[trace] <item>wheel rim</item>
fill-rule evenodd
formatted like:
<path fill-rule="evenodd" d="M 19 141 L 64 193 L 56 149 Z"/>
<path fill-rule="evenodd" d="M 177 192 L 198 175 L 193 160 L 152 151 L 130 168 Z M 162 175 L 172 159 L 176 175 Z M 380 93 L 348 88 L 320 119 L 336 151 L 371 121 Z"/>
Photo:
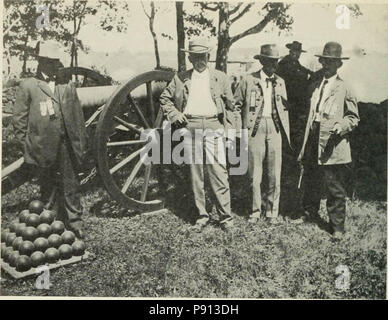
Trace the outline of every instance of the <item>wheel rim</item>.
<path fill-rule="evenodd" d="M 155 169 L 153 164 L 144 165 L 140 159 L 140 152 L 147 142 L 140 139 L 141 130 L 148 128 L 160 128 L 162 123 L 162 113 L 159 109 L 159 96 L 162 90 L 172 78 L 175 73 L 164 71 L 151 71 L 135 77 L 120 86 L 107 102 L 101 114 L 97 125 L 96 136 L 97 167 L 105 188 L 113 199 L 126 208 L 152 211 L 163 208 L 163 202 L 155 197 L 157 193 L 151 192 L 156 189 L 157 182 L 154 178 Z"/>

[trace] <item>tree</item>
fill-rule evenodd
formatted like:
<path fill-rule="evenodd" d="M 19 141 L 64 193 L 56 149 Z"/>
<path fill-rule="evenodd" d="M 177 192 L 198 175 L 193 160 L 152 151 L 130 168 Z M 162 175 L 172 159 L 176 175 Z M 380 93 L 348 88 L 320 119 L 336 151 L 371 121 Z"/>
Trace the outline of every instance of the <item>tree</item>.
<path fill-rule="evenodd" d="M 290 4 L 280 3 L 267 3 L 258 10 L 259 19 L 258 23 L 238 34 L 232 36 L 230 33 L 231 26 L 245 16 L 250 11 L 257 7 L 257 4 L 253 3 L 242 3 L 242 2 L 234 4 L 227 2 L 219 2 L 213 3 L 205 2 L 196 3 L 201 9 L 204 16 L 206 12 L 213 12 L 218 13 L 217 47 L 216 62 L 216 69 L 226 72 L 227 70 L 227 66 L 228 54 L 231 46 L 239 40 L 249 35 L 260 33 L 266 27 L 271 24 L 272 24 L 281 30 L 290 30 L 291 26 L 293 22 L 293 18 L 287 14 Z"/>
<path fill-rule="evenodd" d="M 48 31 L 45 29 L 41 29 L 37 30 L 35 23 L 39 14 L 36 13 L 36 2 L 32 0 L 21 0 L 17 2 L 10 0 L 5 0 L 4 3 L 3 28 L 3 45 L 5 56 L 7 63 L 7 73 L 11 74 L 11 65 L 10 60 L 12 56 L 17 56 L 23 61 L 22 72 L 26 73 L 27 59 L 33 54 L 34 48 L 30 46 L 31 42 L 39 37 L 43 37 L 44 38 L 48 36 Z M 52 3 L 48 1 L 41 3 L 51 7 Z"/>
<path fill-rule="evenodd" d="M 141 3 L 143 10 L 149 21 L 149 29 L 153 38 L 155 54 L 156 62 L 156 69 L 160 69 L 160 58 L 158 44 L 158 40 L 157 35 L 154 29 L 154 22 L 157 9 L 155 6 L 154 0 L 150 2 L 150 10 L 149 14 L 145 8 L 143 1 L 141 1 Z"/>
<path fill-rule="evenodd" d="M 177 1 L 175 2 L 176 10 L 176 15 L 177 37 L 177 46 L 178 54 L 177 52 L 178 64 L 178 71 L 182 71 L 186 70 L 186 63 L 185 54 L 182 50 L 185 46 L 185 36 L 184 21 L 184 17 L 183 2 L 181 1 Z"/>

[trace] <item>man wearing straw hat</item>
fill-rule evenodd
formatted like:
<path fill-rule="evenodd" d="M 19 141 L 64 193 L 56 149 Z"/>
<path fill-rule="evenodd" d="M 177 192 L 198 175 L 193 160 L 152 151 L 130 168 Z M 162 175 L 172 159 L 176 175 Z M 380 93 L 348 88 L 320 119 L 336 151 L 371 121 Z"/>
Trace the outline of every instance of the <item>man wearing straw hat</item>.
<path fill-rule="evenodd" d="M 278 62 L 280 58 L 278 47 L 274 44 L 261 45 L 260 54 L 253 56 L 263 65 L 262 69 L 249 75 L 240 83 L 235 94 L 235 106 L 241 108 L 243 129 L 248 129 L 248 171 L 252 186 L 252 208 L 249 222 L 255 225 L 264 214 L 269 224 L 278 224 L 281 175 L 282 157 L 282 144 L 290 145 L 288 110 L 287 96 L 285 84 L 282 78 L 275 74 Z M 263 174 L 267 177 L 267 188 L 263 191 L 261 187 Z"/>
<path fill-rule="evenodd" d="M 342 48 L 340 44 L 335 42 L 327 42 L 324 47 L 322 55 L 316 55 L 323 68 L 323 77 L 313 83 L 310 102 L 310 111 L 307 122 L 303 144 L 298 159 L 303 165 L 304 169 L 303 181 L 304 185 L 304 191 L 303 204 L 305 212 L 302 220 L 313 221 L 319 218 L 320 201 L 322 197 L 322 186 L 326 184 L 327 194 L 327 201 L 326 205 L 329 218 L 329 224 L 334 240 L 340 240 L 345 232 L 346 196 L 346 179 L 349 175 L 351 159 L 351 151 L 349 141 L 349 133 L 357 127 L 359 120 L 358 108 L 356 99 L 344 81 L 337 75 L 337 71 L 343 64 L 342 60 L 350 58 L 342 56 Z"/>
<path fill-rule="evenodd" d="M 233 97 L 228 76 L 221 71 L 210 69 L 208 65 L 211 49 L 206 38 L 197 38 L 189 42 L 189 48 L 181 51 L 189 53 L 189 61 L 193 64 L 193 69 L 177 73 L 173 79 L 161 94 L 160 99 L 161 106 L 168 120 L 177 126 L 186 128 L 192 139 L 192 144 L 190 148 L 191 154 L 190 173 L 195 205 L 198 214 L 194 230 L 199 231 L 209 222 L 209 215 L 206 209 L 205 197 L 204 166 L 207 170 L 211 188 L 215 196 L 216 202 L 216 208 L 220 217 L 221 227 L 228 229 L 233 223 L 231 215 L 229 182 L 226 161 L 217 158 L 221 151 L 225 149 L 223 138 L 225 108 L 234 110 Z M 214 163 L 202 162 L 205 154 L 213 157 Z M 196 145 L 200 142 L 200 149 Z"/>
<path fill-rule="evenodd" d="M 297 138 L 298 130 L 298 124 L 304 126 L 308 111 L 307 93 L 309 75 L 313 75 L 311 71 L 300 64 L 299 59 L 302 53 L 307 52 L 302 49 L 302 43 L 295 41 L 291 42 L 285 45 L 289 50 L 289 54 L 279 61 L 277 73 L 285 82 L 287 91 L 288 101 L 290 105 L 289 118 L 290 116 L 290 127 L 291 141 L 294 147 L 296 147 L 299 151 L 303 137 L 298 140 Z M 303 119 L 299 119 L 302 115 Z M 300 120 L 304 123 L 302 125 Z"/>
<path fill-rule="evenodd" d="M 77 170 L 82 163 L 86 150 L 86 134 L 83 114 L 74 85 L 70 83 L 65 85 L 56 85 L 56 74 L 63 65 L 57 55 L 58 51 L 53 50 L 49 42 L 38 42 L 36 49 L 36 54 L 38 62 L 37 74 L 35 78 L 28 78 L 21 82 L 17 92 L 14 108 L 13 122 L 16 137 L 20 144 L 26 164 L 32 167 L 31 171 L 37 172 L 41 191 L 41 199 L 47 208 L 55 210 L 57 214 L 57 218 L 63 221 L 68 229 L 73 230 L 77 237 L 83 238 L 81 213 L 82 207 L 80 202 L 79 185 Z M 59 171 L 60 178 L 56 179 Z"/>

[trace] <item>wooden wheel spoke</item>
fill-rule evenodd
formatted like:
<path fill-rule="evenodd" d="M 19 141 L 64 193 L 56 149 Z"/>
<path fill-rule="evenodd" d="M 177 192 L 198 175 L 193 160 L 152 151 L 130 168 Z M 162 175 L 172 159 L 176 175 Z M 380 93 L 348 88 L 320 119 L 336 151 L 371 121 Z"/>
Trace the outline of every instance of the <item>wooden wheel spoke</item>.
<path fill-rule="evenodd" d="M 141 167 L 143 163 L 142 159 L 139 159 L 132 171 L 130 175 L 125 182 L 121 190 L 121 192 L 125 194 L 127 191 L 133 180 L 137 174 Z"/>
<path fill-rule="evenodd" d="M 83 81 L 81 87 L 85 87 L 87 83 L 87 77 L 84 73 L 83 78 L 84 76 Z"/>
<path fill-rule="evenodd" d="M 122 119 L 117 116 L 114 116 L 114 120 L 118 122 L 122 125 L 128 129 L 133 131 L 139 134 L 143 131 L 136 126 L 130 123 L 129 123 Z"/>
<path fill-rule="evenodd" d="M 107 145 L 108 147 L 123 146 L 134 145 L 141 144 L 145 144 L 150 140 L 129 140 L 125 141 L 113 142 L 108 142 Z"/>
<path fill-rule="evenodd" d="M 153 165 L 149 164 L 146 166 L 145 173 L 145 181 L 144 181 L 142 190 L 141 197 L 140 201 L 144 202 L 146 199 L 147 194 L 149 185 L 150 178 L 151 176 L 152 166 Z"/>
<path fill-rule="evenodd" d="M 128 97 L 129 101 L 134 107 L 137 114 L 143 123 L 143 124 L 146 128 L 150 128 L 150 126 L 144 115 L 141 110 L 137 102 L 133 99 L 131 95 L 129 93 Z"/>
<path fill-rule="evenodd" d="M 147 94 L 147 98 L 149 105 L 150 109 L 150 113 L 152 121 L 153 123 L 155 120 L 155 107 L 153 99 L 152 82 L 147 82 L 146 84 Z"/>
<path fill-rule="evenodd" d="M 120 169 L 128 163 L 133 159 L 140 154 L 143 149 L 144 148 L 141 148 L 130 155 L 121 161 L 112 168 L 110 170 L 110 174 L 112 174 L 119 170 Z"/>

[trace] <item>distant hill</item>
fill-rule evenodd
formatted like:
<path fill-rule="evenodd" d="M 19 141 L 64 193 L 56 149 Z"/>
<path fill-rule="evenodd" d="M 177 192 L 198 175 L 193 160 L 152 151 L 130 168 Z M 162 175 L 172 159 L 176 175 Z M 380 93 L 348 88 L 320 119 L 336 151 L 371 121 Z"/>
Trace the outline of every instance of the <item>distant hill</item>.
<path fill-rule="evenodd" d="M 344 65 L 339 71 L 340 76 L 347 80 L 352 87 L 359 101 L 367 102 L 378 103 L 388 98 L 388 83 L 387 79 L 388 71 L 388 53 L 370 52 L 366 51 L 361 48 L 355 48 L 351 51 L 345 51 L 344 55 L 351 56 L 350 60 L 344 61 Z M 119 81 L 127 79 L 134 75 L 139 74 L 154 69 L 155 65 L 155 57 L 153 52 L 143 52 L 135 54 L 127 50 L 120 49 L 113 53 L 96 52 L 80 53 L 78 61 L 80 66 L 87 67 L 95 66 L 99 70 L 105 70 L 115 80 Z M 229 54 L 229 61 L 242 61 L 250 64 L 230 64 L 228 71 L 229 74 L 238 74 L 246 72 L 250 70 L 257 70 L 260 66 L 259 62 L 252 57 L 258 52 L 258 48 L 240 48 L 236 49 L 232 48 Z M 306 53 L 301 55 L 301 63 L 307 67 L 315 71 L 319 69 L 320 65 L 314 54 L 322 52 L 322 48 L 308 48 Z M 177 55 L 175 51 L 160 51 L 161 65 L 177 69 Z M 69 55 L 64 52 L 60 55 L 66 67 L 69 65 Z M 13 59 L 13 70 L 21 70 L 21 61 Z M 215 60 L 215 50 L 213 50 L 211 59 Z M 287 54 L 287 49 L 281 49 L 282 54 Z"/>

